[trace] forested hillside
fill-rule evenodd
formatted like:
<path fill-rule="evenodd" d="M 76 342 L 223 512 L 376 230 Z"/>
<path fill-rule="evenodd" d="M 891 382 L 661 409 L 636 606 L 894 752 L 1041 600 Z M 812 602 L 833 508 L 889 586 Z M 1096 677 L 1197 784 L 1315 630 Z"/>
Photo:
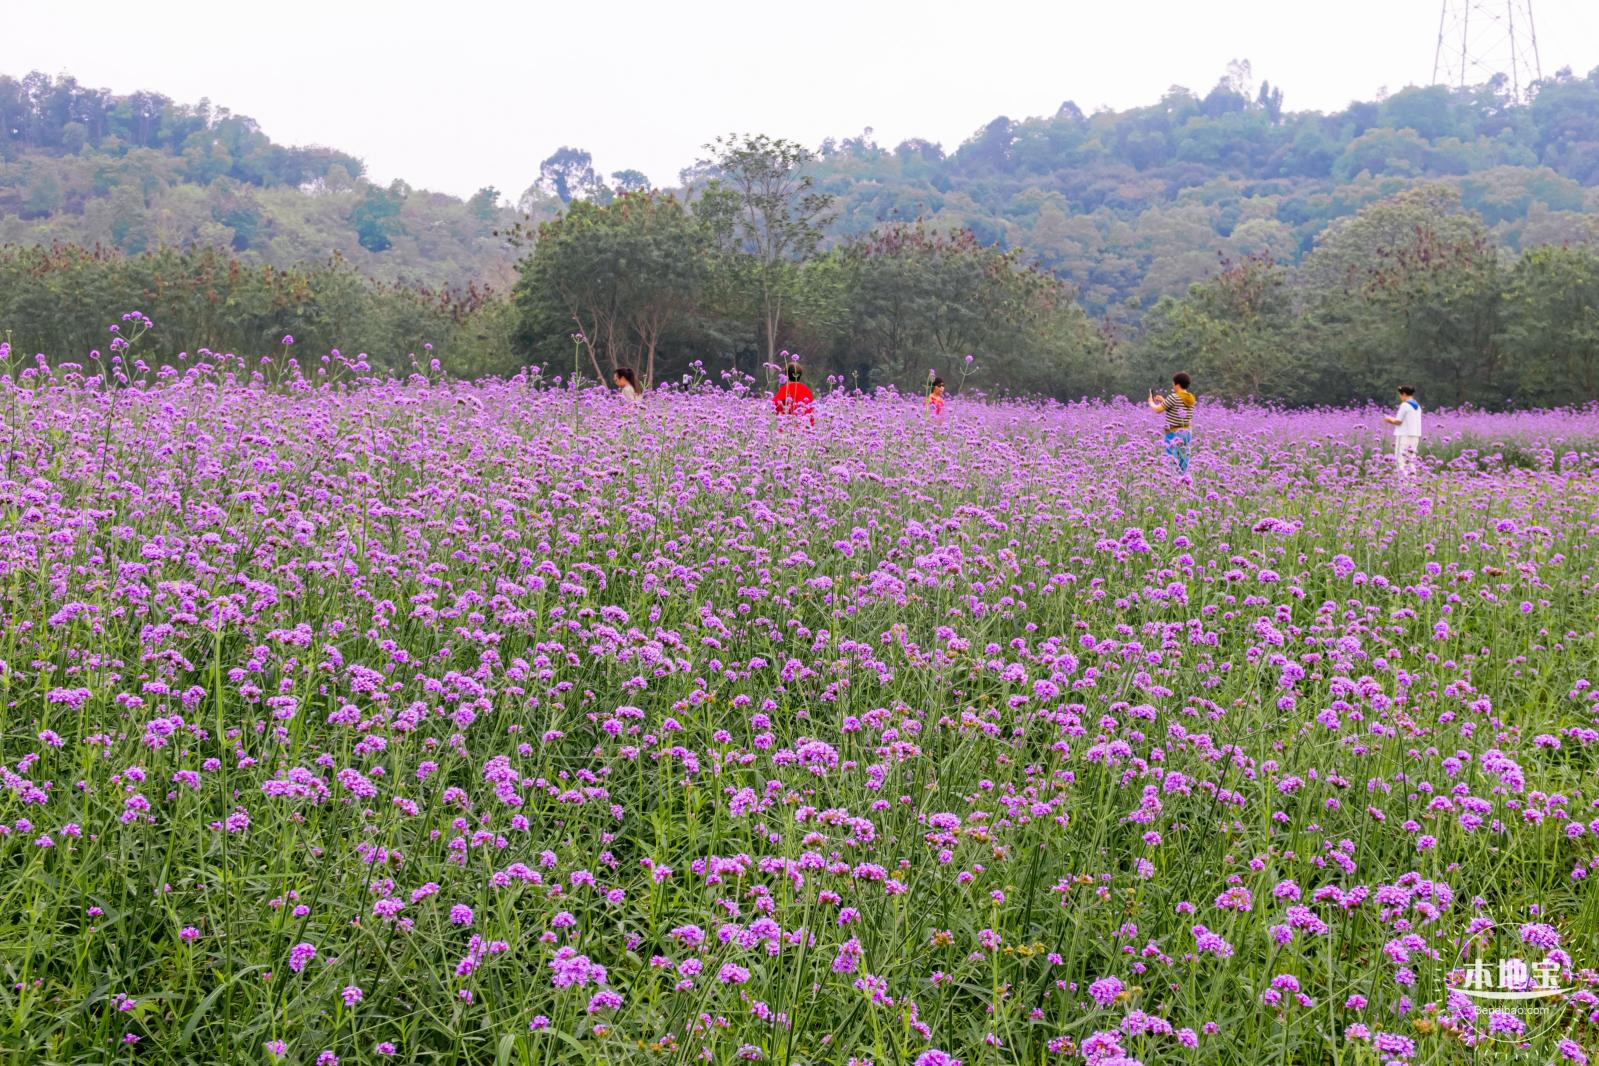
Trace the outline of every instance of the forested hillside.
<path fill-rule="evenodd" d="M 867 134 L 823 147 L 818 186 L 838 196 L 840 233 L 862 234 L 883 217 L 926 217 L 935 224 L 971 228 L 980 239 L 1026 249 L 1030 258 L 1073 281 L 1087 310 L 1122 320 L 1216 271 L 1219 252 L 1233 259 L 1264 253 L 1279 261 L 1297 261 L 1333 219 L 1351 215 L 1360 207 L 1421 183 L 1441 183 L 1457 189 L 1463 209 L 1481 215 L 1494 240 L 1511 249 L 1599 237 L 1599 68 L 1581 78 L 1566 70 L 1542 83 L 1529 103 L 1513 103 L 1499 84 L 1462 92 L 1441 86 L 1407 88 L 1380 101 L 1358 102 L 1333 115 L 1285 110 L 1283 92 L 1267 83 L 1254 86 L 1243 64 L 1202 95 L 1176 86 L 1151 107 L 1087 115 L 1069 101 L 1053 116 L 1015 120 L 1000 116 L 951 153 L 923 140 L 883 148 Z"/>
<path fill-rule="evenodd" d="M 862 235 L 883 220 L 925 218 L 937 229 L 970 229 L 979 241 L 1016 249 L 1072 282 L 1086 311 L 1130 326 L 1157 300 L 1215 272 L 1219 253 L 1234 259 L 1265 252 L 1281 263 L 1298 261 L 1330 221 L 1413 185 L 1438 181 L 1457 189 L 1463 209 L 1481 215 L 1495 241 L 1511 249 L 1589 238 L 1599 232 L 1599 69 L 1581 78 L 1565 70 L 1544 82 L 1528 104 L 1513 102 L 1499 85 L 1458 92 L 1439 86 L 1408 89 L 1331 114 L 1289 111 L 1282 88 L 1253 82 L 1247 64 L 1236 64 L 1213 88 L 1200 93 L 1176 86 L 1149 107 L 1087 114 L 1069 101 L 1049 117 L 997 118 L 953 150 L 919 139 L 882 147 L 867 133 L 821 144 L 814 172 L 818 189 L 837 197 L 830 239 Z M 19 79 L 0 77 L 0 243 L 66 242 L 138 252 L 164 245 L 202 244 L 229 249 L 244 262 L 286 266 L 326 260 L 334 251 L 372 279 L 447 288 L 473 281 L 503 290 L 512 278 L 515 253 L 494 235 L 514 214 L 497 190 L 486 187 L 470 200 L 366 181 L 362 161 L 339 149 L 277 145 L 251 120 L 210 104 L 185 105 L 148 91 L 123 96 L 35 73 Z M 601 200 L 644 183 L 635 171 L 598 175 L 581 149 L 555 150 L 518 202 L 540 222 L 572 198 Z M 708 176 L 692 166 L 680 177 L 689 186 Z"/>
<path fill-rule="evenodd" d="M 1208 395 L 1303 404 L 1358 402 L 1406 378 L 1440 401 L 1500 407 L 1599 401 L 1599 75 L 1558 74 L 1518 103 L 1493 84 L 1469 90 L 1413 88 L 1330 115 L 1285 111 L 1282 93 L 1238 65 L 1204 96 L 1175 87 L 1154 107 L 1086 115 L 1069 102 L 1050 118 L 996 119 L 951 153 L 922 140 L 883 149 L 867 133 L 813 148 L 759 133 L 717 139 L 671 190 L 653 190 L 638 171 L 601 172 L 579 146 L 552 151 L 513 210 L 491 187 L 468 200 L 365 181 L 360 160 L 332 149 L 277 146 L 250 119 L 145 93 L 120 98 L 40 75 L 0 83 L 0 333 L 20 352 L 84 356 L 107 317 L 137 307 L 157 317 L 162 353 L 202 348 L 282 358 L 285 334 L 315 355 L 342 346 L 395 373 L 436 360 L 447 374 L 511 373 L 523 365 L 570 371 L 575 336 L 583 374 L 605 380 L 616 366 L 635 365 L 647 383 L 712 372 L 768 373 L 786 349 L 845 385 L 923 388 L 930 371 L 990 391 L 1074 397 L 1148 388 L 1180 365 L 1194 371 Z"/>
<path fill-rule="evenodd" d="M 365 179 L 363 161 L 338 149 L 277 145 L 250 119 L 204 101 L 190 106 L 149 91 L 121 96 L 36 72 L 19 79 L 0 76 L 0 243 L 93 244 L 135 254 L 165 246 L 201 245 L 231 250 L 244 262 L 285 266 L 326 261 L 335 253 L 375 280 L 433 287 L 502 286 L 509 282 L 515 257 L 494 232 L 515 214 L 490 187 L 468 200 L 409 188 L 402 180 L 381 187 Z M 544 207 L 537 197 L 522 206 L 537 211 Z"/>

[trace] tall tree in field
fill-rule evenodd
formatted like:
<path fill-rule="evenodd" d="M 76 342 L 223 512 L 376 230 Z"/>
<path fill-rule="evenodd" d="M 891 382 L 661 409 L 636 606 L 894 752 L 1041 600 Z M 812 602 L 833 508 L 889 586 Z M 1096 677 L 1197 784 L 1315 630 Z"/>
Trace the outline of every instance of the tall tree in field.
<path fill-rule="evenodd" d="M 1207 393 L 1229 398 L 1289 398 L 1302 402 L 1315 402 L 1317 396 L 1302 394 L 1300 376 L 1289 373 L 1294 324 L 1286 271 L 1268 256 L 1256 255 L 1237 261 L 1223 260 L 1218 274 L 1192 285 L 1183 299 L 1163 298 L 1150 313 L 1140 367 L 1149 384 L 1160 385 L 1173 370 L 1192 370 Z"/>
<path fill-rule="evenodd" d="M 795 283 L 796 264 L 813 255 L 821 239 L 833 205 L 833 196 L 815 191 L 813 177 L 805 171 L 815 157 L 808 149 L 788 141 L 760 135 L 734 135 L 707 145 L 715 175 L 696 202 L 695 210 L 717 236 L 722 246 L 744 262 L 758 297 L 767 362 L 775 363 L 786 302 Z"/>
<path fill-rule="evenodd" d="M 1421 234 L 1415 241 L 1389 251 L 1372 274 L 1373 305 L 1388 312 L 1397 350 L 1407 353 L 1420 378 L 1436 383 L 1443 391 L 1439 398 L 1455 404 L 1473 403 L 1502 404 L 1514 386 L 1504 372 L 1499 334 L 1504 282 L 1498 251 L 1485 232 L 1448 240 L 1436 234 Z"/>
<path fill-rule="evenodd" d="M 575 200 L 559 217 L 538 226 L 532 252 L 518 263 L 519 278 L 512 292 L 519 312 L 518 344 L 530 354 L 556 344 L 565 336 L 576 333 L 587 354 L 596 380 L 603 377 L 598 353 L 614 350 L 619 326 L 619 288 L 615 268 L 615 250 L 610 245 L 601 205 Z"/>
<path fill-rule="evenodd" d="M 710 256 L 704 228 L 671 194 L 626 193 L 609 203 L 574 200 L 560 217 L 539 227 L 532 253 L 518 265 L 521 276 L 512 293 L 522 322 L 517 334 L 523 347 L 533 349 L 562 341 L 570 333 L 578 331 L 596 377 L 603 379 L 620 365 L 638 365 L 647 386 L 653 377 L 656 353 L 664 336 L 690 312 L 704 287 Z"/>
<path fill-rule="evenodd" d="M 851 272 L 853 313 L 848 343 L 837 363 L 845 372 L 920 388 L 930 369 L 963 381 L 971 355 L 981 369 L 985 388 L 1020 389 L 1056 394 L 1085 387 L 1088 366 L 1106 354 L 1066 284 L 1054 274 L 1023 263 L 1019 252 L 980 243 L 969 230 L 942 231 L 919 221 L 887 224 L 842 246 L 842 259 Z"/>
<path fill-rule="evenodd" d="M 1599 401 L 1599 249 L 1579 246 L 1546 246 L 1528 250 L 1513 269 L 1506 291 L 1503 338 L 1517 383 L 1518 400 L 1534 405 L 1561 405 Z"/>
<path fill-rule="evenodd" d="M 710 251 L 704 226 L 670 194 L 639 192 L 623 194 L 607 208 L 615 223 L 619 253 L 620 308 L 646 389 L 654 382 L 656 354 L 664 337 L 696 308 L 709 274 Z"/>
<path fill-rule="evenodd" d="M 1443 186 L 1418 186 L 1369 205 L 1328 229 L 1296 275 L 1308 305 L 1318 358 L 1306 371 L 1315 377 L 1324 402 L 1341 402 L 1361 396 L 1386 395 L 1397 376 L 1415 382 L 1436 402 L 1500 404 L 1512 383 L 1504 377 L 1498 336 L 1504 281 L 1498 254 L 1479 215 L 1460 210 L 1459 193 Z"/>

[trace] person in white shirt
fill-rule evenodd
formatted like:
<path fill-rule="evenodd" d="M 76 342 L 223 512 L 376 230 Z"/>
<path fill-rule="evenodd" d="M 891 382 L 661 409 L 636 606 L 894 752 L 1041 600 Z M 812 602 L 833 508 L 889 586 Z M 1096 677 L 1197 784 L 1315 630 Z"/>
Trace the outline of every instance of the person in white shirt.
<path fill-rule="evenodd" d="M 1385 421 L 1394 426 L 1395 458 L 1398 471 L 1403 477 L 1415 473 L 1421 432 L 1421 407 L 1414 397 L 1415 391 L 1414 386 L 1402 385 L 1398 387 L 1399 405 L 1394 415 L 1385 417 Z"/>
<path fill-rule="evenodd" d="M 631 367 L 621 367 L 614 370 L 614 382 L 623 398 L 632 404 L 639 404 L 643 402 L 643 395 L 638 385 L 636 373 Z"/>

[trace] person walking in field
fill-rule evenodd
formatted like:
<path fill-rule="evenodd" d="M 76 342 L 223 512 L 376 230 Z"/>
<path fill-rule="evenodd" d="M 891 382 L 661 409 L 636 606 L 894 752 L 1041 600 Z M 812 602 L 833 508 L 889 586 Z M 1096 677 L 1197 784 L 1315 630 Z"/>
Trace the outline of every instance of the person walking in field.
<path fill-rule="evenodd" d="M 1394 416 L 1385 416 L 1385 421 L 1394 426 L 1394 439 L 1396 469 L 1401 476 L 1408 477 L 1415 473 L 1418 463 L 1419 444 L 1422 431 L 1420 403 L 1415 399 L 1415 387 L 1401 384 L 1397 389 L 1399 404 Z"/>
<path fill-rule="evenodd" d="M 930 386 L 925 405 L 930 414 L 937 416 L 942 415 L 945 407 L 945 383 L 941 377 L 933 377 L 930 382 Z"/>
<path fill-rule="evenodd" d="M 1171 392 L 1158 396 L 1152 388 L 1147 399 L 1151 409 L 1164 415 L 1163 441 L 1165 454 L 1175 459 L 1180 476 L 1188 473 L 1192 436 L 1192 415 L 1197 399 L 1190 390 L 1191 380 L 1186 372 L 1178 372 L 1173 375 Z"/>
<path fill-rule="evenodd" d="M 806 417 L 811 426 L 815 426 L 814 413 L 814 397 L 810 389 L 802 381 L 802 371 L 798 362 L 790 362 L 786 369 L 787 382 L 773 395 L 774 408 L 779 416 Z"/>
<path fill-rule="evenodd" d="M 638 385 L 636 372 L 631 367 L 619 367 L 614 372 L 614 382 L 622 397 L 630 403 L 639 404 L 643 403 L 643 394 Z"/>

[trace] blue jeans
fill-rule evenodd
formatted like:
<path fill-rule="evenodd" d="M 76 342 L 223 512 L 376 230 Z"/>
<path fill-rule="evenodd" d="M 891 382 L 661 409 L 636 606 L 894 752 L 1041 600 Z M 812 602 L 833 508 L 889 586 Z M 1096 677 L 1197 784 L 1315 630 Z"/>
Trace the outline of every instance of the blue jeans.
<path fill-rule="evenodd" d="M 1189 451 L 1192 439 L 1191 430 L 1184 429 L 1165 433 L 1163 437 L 1165 454 L 1175 459 L 1178 467 L 1179 473 L 1186 474 L 1189 467 Z"/>

